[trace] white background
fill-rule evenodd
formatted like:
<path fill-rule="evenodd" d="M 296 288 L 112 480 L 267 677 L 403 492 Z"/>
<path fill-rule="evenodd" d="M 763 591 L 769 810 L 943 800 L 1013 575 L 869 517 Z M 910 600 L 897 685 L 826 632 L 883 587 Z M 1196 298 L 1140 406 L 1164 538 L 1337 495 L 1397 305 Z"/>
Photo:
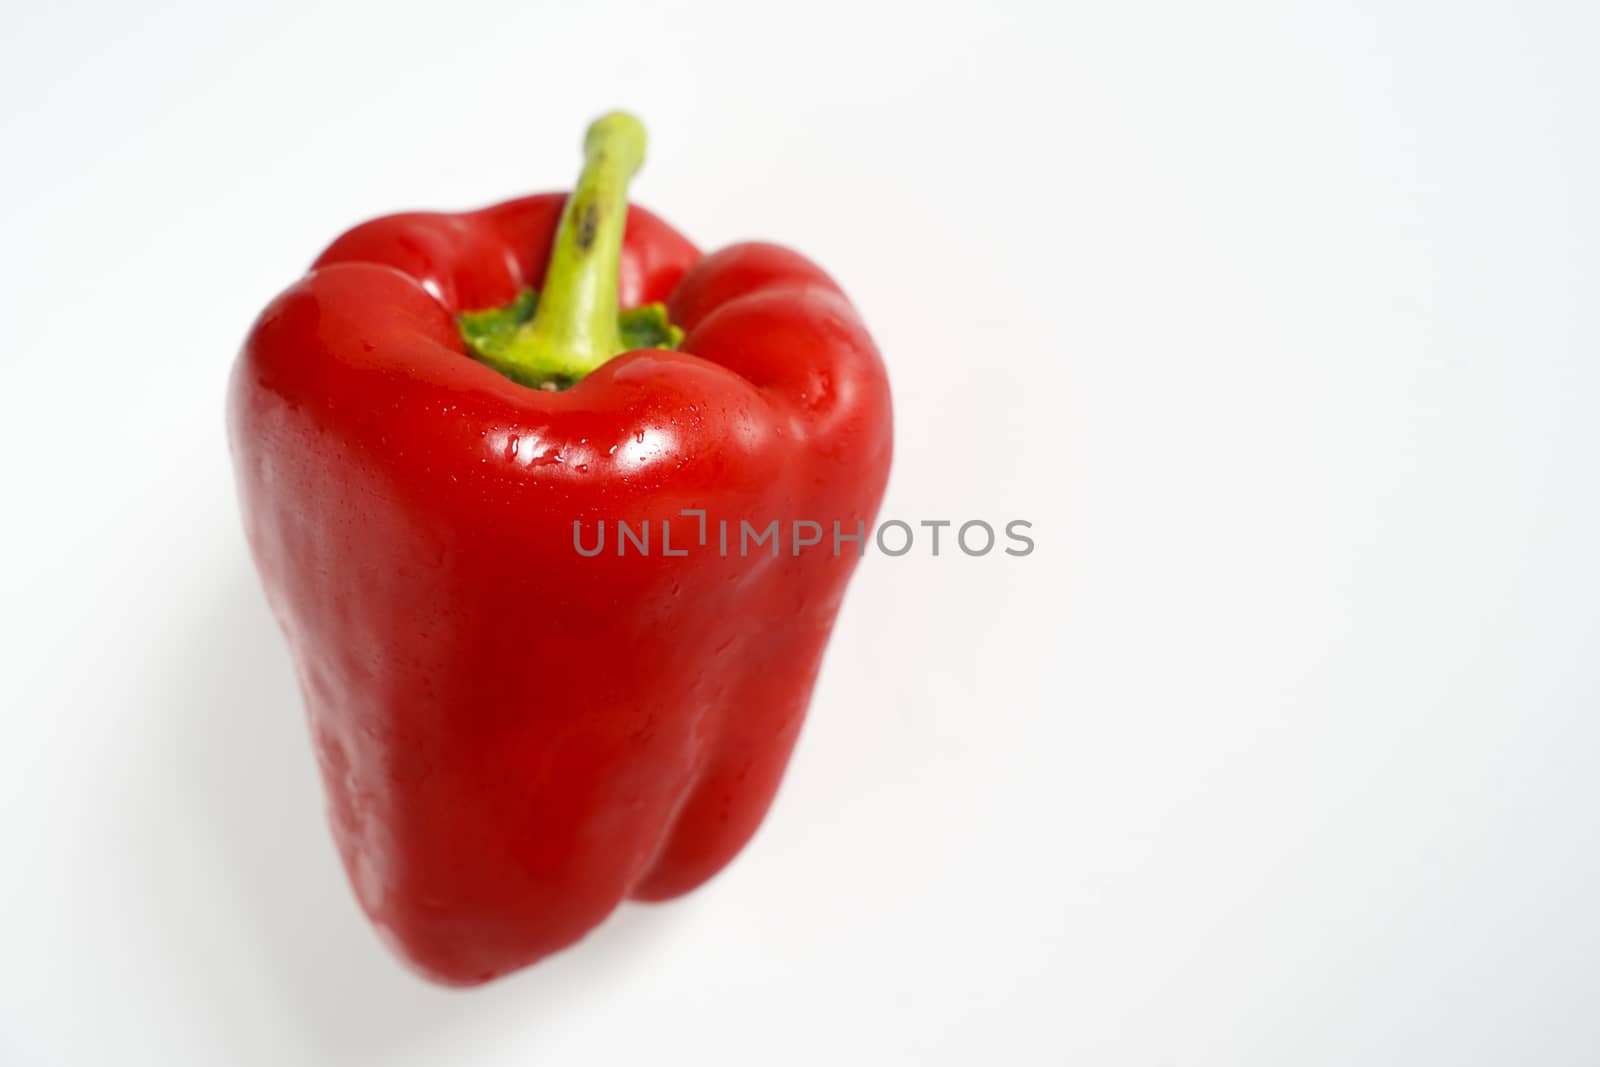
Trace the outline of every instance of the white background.
<path fill-rule="evenodd" d="M 1600 565 L 1600 366 L 1596 7 L 1580 3 L 867 5 L 863 3 L 198 5 L 14 4 L 4 15 L 0 302 L 4 733 L 0 740 L 0 1063 L 293 1065 L 1592 1064 L 1600 1054 Z M 1034 522 L 1033 557 L 868 559 L 851 590 L 787 785 L 753 846 L 702 893 L 664 908 L 627 907 L 580 948 L 471 994 L 427 987 L 386 955 L 357 911 L 331 850 L 290 665 L 246 559 L 223 435 L 223 381 L 251 317 L 343 227 L 386 210 L 467 207 L 570 182 L 585 121 L 621 104 L 651 123 L 654 150 L 635 192 L 707 247 L 754 236 L 796 244 L 844 281 L 879 337 L 895 385 L 898 455 L 884 516 Z"/>

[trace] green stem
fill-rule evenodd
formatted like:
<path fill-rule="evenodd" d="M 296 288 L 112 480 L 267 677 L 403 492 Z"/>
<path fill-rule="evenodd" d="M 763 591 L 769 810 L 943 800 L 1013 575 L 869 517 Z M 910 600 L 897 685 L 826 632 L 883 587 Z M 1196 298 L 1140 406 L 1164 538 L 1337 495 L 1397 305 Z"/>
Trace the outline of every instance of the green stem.
<path fill-rule="evenodd" d="M 562 355 L 573 378 L 580 377 L 624 350 L 618 325 L 618 274 L 622 240 L 626 222 L 628 184 L 643 162 L 647 135 L 641 123 L 631 115 L 616 111 L 593 122 L 584 140 L 585 162 L 575 190 L 567 200 L 557 232 L 537 310 L 529 331 L 537 349 Z"/>
<path fill-rule="evenodd" d="M 541 293 L 524 293 L 514 305 L 461 315 L 462 334 L 478 357 L 519 382 L 554 389 L 572 384 L 614 356 L 637 347 L 673 347 L 682 335 L 666 319 L 665 310 L 655 305 L 623 313 L 619 307 L 618 274 L 627 214 L 627 185 L 643 162 L 646 143 L 645 127 L 631 115 L 615 111 L 592 122 L 584 141 L 584 165 L 573 193 L 567 199 L 552 248 Z"/>

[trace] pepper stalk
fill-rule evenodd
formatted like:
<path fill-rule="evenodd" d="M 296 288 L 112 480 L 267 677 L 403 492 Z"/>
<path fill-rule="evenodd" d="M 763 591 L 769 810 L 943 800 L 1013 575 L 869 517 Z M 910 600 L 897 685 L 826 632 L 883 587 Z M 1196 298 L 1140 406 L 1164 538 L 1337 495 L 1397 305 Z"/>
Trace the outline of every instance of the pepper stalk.
<path fill-rule="evenodd" d="M 584 163 L 575 189 L 566 201 L 554 240 L 542 292 L 524 290 L 511 305 L 464 313 L 457 319 L 464 340 L 477 358 L 514 380 L 548 390 L 568 387 L 618 354 L 641 348 L 673 348 L 682 340 L 682 332 L 669 322 L 664 305 L 656 304 L 622 311 L 619 300 L 619 273 L 622 242 L 627 223 L 627 186 L 644 161 L 647 138 L 643 125 L 636 117 L 618 110 L 592 122 L 584 139 Z"/>

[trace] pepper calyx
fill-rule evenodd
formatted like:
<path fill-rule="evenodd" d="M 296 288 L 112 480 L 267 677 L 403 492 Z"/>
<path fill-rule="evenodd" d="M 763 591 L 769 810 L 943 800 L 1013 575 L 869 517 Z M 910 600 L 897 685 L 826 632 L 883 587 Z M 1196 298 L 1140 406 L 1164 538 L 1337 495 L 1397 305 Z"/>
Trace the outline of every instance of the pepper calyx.
<path fill-rule="evenodd" d="M 539 292 L 526 287 L 508 304 L 462 313 L 456 319 L 463 340 L 474 357 L 518 382 L 538 388 L 564 389 L 571 386 L 592 368 L 545 359 L 527 350 L 529 339 L 528 324 L 534 320 L 539 304 Z M 641 349 L 675 349 L 684 337 L 682 329 L 671 323 L 665 304 L 654 303 L 619 311 L 615 319 L 623 352 Z"/>

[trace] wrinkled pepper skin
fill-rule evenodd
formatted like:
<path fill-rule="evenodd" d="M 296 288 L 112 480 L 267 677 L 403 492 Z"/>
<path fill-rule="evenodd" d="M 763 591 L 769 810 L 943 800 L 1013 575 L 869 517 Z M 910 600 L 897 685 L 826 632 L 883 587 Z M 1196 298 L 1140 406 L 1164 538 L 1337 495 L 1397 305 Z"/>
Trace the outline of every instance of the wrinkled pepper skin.
<path fill-rule="evenodd" d="M 421 974 L 441 983 L 471 986 L 527 965 L 578 940 L 627 898 L 659 902 L 694 889 L 724 867 L 750 838 L 769 807 L 789 757 L 857 551 L 851 542 L 832 552 L 832 523 L 871 530 L 891 464 L 891 404 L 883 364 L 857 313 L 821 269 L 779 246 L 744 243 L 707 256 L 650 212 L 628 207 L 619 284 L 624 306 L 664 300 L 686 336 L 678 351 L 628 351 L 562 392 L 526 387 L 467 356 L 455 315 L 511 300 L 524 285 L 538 288 L 565 195 L 550 193 L 463 214 L 405 214 L 371 221 L 338 238 L 256 321 L 233 371 L 229 401 L 230 438 L 249 544 L 298 672 L 338 850 L 359 901 L 386 941 Z M 740 520 L 760 530 L 775 518 L 784 528 L 782 551 L 737 551 Z M 614 520 L 651 523 L 651 552 L 617 554 Z M 823 524 L 824 543 L 794 556 L 786 525 L 799 518 Z M 604 552 L 587 559 L 574 549 L 574 520 L 592 549 L 598 521 L 607 525 Z M 717 552 L 717 520 L 733 527 L 729 556 Z M 704 508 L 710 528 L 703 547 L 697 519 L 679 511 Z M 670 519 L 673 552 L 662 554 L 661 522 Z"/>

